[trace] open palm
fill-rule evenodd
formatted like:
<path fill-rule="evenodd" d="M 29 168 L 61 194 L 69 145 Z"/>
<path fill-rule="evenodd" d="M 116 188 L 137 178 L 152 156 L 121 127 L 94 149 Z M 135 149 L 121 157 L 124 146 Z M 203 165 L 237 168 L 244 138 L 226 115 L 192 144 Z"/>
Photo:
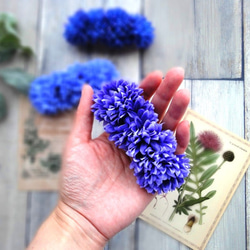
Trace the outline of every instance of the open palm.
<path fill-rule="evenodd" d="M 91 139 L 91 133 L 93 121 L 93 115 L 91 112 L 93 90 L 86 84 L 83 89 L 82 96 L 77 112 L 74 126 L 65 150 L 62 175 L 61 174 L 60 201 L 63 207 L 67 206 L 67 211 L 71 210 L 81 215 L 86 220 L 92 224 L 105 238 L 109 239 L 132 222 L 144 209 L 154 196 L 148 193 L 137 184 L 133 171 L 129 168 L 130 158 L 121 150 L 115 147 L 113 143 L 108 140 L 108 135 L 104 133 L 95 139 Z M 189 93 L 185 90 L 177 90 L 183 79 L 183 71 L 179 68 L 174 68 L 168 72 L 163 81 L 160 72 L 154 72 L 150 74 L 142 81 L 141 86 L 144 90 L 144 96 L 147 100 L 152 97 L 152 101 L 159 116 L 164 125 L 164 129 L 170 129 L 176 132 L 176 136 L 178 144 L 177 153 L 180 154 L 184 152 L 189 140 L 189 124 L 185 121 L 180 122 L 189 102 Z M 81 220 L 77 223 L 81 224 Z"/>

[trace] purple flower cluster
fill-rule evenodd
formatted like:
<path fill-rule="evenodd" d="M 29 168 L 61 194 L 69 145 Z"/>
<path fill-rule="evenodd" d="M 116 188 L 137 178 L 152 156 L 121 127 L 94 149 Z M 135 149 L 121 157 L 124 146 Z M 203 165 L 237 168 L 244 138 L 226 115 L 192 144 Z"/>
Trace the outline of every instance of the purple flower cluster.
<path fill-rule="evenodd" d="M 141 49 L 147 48 L 153 41 L 154 37 L 154 30 L 151 24 L 144 16 L 128 14 L 127 12 L 120 8 L 109 9 L 105 12 L 102 8 L 94 9 L 87 12 L 80 9 L 73 15 L 69 17 L 68 22 L 65 26 L 64 36 L 67 41 L 73 45 L 82 47 L 90 45 L 97 45 L 102 44 L 111 48 L 118 48 L 134 46 Z"/>
<path fill-rule="evenodd" d="M 158 116 L 154 111 L 153 105 L 142 97 L 143 90 L 137 87 L 136 83 L 130 83 L 123 80 L 119 80 L 103 85 L 100 91 L 96 92 L 94 96 L 94 102 L 92 109 L 97 120 L 102 121 L 106 132 L 110 134 L 109 139 L 114 142 L 116 146 L 123 149 L 132 160 L 130 168 L 134 170 L 134 174 L 137 178 L 137 182 L 141 187 L 146 189 L 148 193 L 166 193 L 180 187 L 189 173 L 189 161 L 184 154 L 180 155 L 175 155 L 177 144 L 173 133 L 169 130 L 162 130 L 162 124 L 158 123 Z"/>
<path fill-rule="evenodd" d="M 118 73 L 115 67 L 109 60 L 101 59 L 95 59 L 83 64 L 77 63 L 72 65 L 65 71 L 59 72 L 55 72 L 50 75 L 42 76 L 35 79 L 31 84 L 29 92 L 29 97 L 32 104 L 37 111 L 42 114 L 52 115 L 64 111 L 69 110 L 77 106 L 81 96 L 81 91 L 83 84 L 88 83 L 95 90 L 93 91 L 99 90 L 103 82 L 108 82 L 118 77 Z"/>

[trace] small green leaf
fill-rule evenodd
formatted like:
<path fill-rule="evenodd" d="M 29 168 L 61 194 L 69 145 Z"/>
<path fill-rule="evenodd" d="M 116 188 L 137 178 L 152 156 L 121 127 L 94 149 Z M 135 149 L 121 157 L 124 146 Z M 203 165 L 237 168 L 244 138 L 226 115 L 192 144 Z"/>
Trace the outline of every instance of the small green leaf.
<path fill-rule="evenodd" d="M 195 130 L 193 122 L 191 120 L 190 125 L 190 140 L 195 140 Z"/>
<path fill-rule="evenodd" d="M 3 120 L 6 116 L 7 112 L 7 108 L 6 101 L 3 95 L 0 93 L 0 120 Z"/>
<path fill-rule="evenodd" d="M 183 214 L 188 215 L 188 211 L 183 207 L 181 209 L 182 213 L 185 213 Z"/>
<path fill-rule="evenodd" d="M 210 186 L 211 186 L 214 181 L 214 179 L 209 179 L 207 180 L 203 183 L 199 189 L 201 190 L 199 191 L 202 191 L 209 187 Z"/>
<path fill-rule="evenodd" d="M 217 171 L 218 169 L 217 165 L 214 165 L 212 166 L 205 171 L 204 172 L 201 176 L 199 180 L 201 182 L 208 179 L 214 175 Z"/>
<path fill-rule="evenodd" d="M 216 193 L 216 190 L 212 190 L 214 191 L 211 191 L 204 196 L 207 197 L 209 199 L 213 197 Z"/>
<path fill-rule="evenodd" d="M 192 153 L 190 147 L 187 147 L 186 152 L 186 154 L 192 155 L 190 154 Z"/>
<path fill-rule="evenodd" d="M 192 192 L 196 192 L 196 189 L 188 185 L 186 185 L 185 188 L 186 191 Z"/>
<path fill-rule="evenodd" d="M 187 200 L 192 200 L 197 199 L 191 195 L 187 194 L 186 194 L 183 199 L 184 201 Z"/>
<path fill-rule="evenodd" d="M 35 77 L 27 73 L 21 69 L 15 68 L 11 69 L 7 68 L 9 69 L 4 69 L 0 70 L 0 76 L 4 81 L 7 84 L 13 87 L 19 91 L 24 94 L 27 94 L 29 89 L 30 84 L 33 80 L 34 78 Z"/>
<path fill-rule="evenodd" d="M 204 206 L 200 209 L 203 210 L 208 208 L 208 206 Z"/>
<path fill-rule="evenodd" d="M 215 154 L 211 155 L 207 157 L 203 160 L 199 162 L 199 165 L 208 165 L 213 163 L 219 158 L 219 154 Z"/>
<path fill-rule="evenodd" d="M 23 56 L 29 57 L 33 54 L 32 49 L 26 46 L 22 46 L 17 30 L 17 22 L 15 18 L 10 14 L 6 13 L 0 13 L 0 62 L 4 62 L 9 60 L 14 56 L 16 52 L 20 52 Z"/>
<path fill-rule="evenodd" d="M 21 46 L 20 50 L 21 49 L 20 51 L 23 56 L 27 57 L 31 57 L 33 54 L 33 52 L 31 48 L 27 46 Z"/>
<path fill-rule="evenodd" d="M 198 158 L 199 156 L 199 158 L 211 156 L 211 155 L 216 154 L 216 152 L 212 150 L 208 149 L 204 149 L 202 152 L 197 155 Z"/>
<path fill-rule="evenodd" d="M 42 160 L 40 161 L 42 166 L 47 167 L 51 172 L 56 173 L 60 170 L 61 166 L 61 156 L 58 154 L 50 153 L 46 160 Z"/>
<path fill-rule="evenodd" d="M 186 201 L 181 204 L 180 203 L 180 207 L 188 207 L 202 202 L 208 199 L 209 199 L 206 195 L 205 197 L 197 198 L 199 199 L 190 200 Z"/>
<path fill-rule="evenodd" d="M 13 15 L 9 13 L 1 13 L 0 16 L 0 38 L 6 34 L 9 33 L 16 35 L 17 35 L 17 21 Z"/>

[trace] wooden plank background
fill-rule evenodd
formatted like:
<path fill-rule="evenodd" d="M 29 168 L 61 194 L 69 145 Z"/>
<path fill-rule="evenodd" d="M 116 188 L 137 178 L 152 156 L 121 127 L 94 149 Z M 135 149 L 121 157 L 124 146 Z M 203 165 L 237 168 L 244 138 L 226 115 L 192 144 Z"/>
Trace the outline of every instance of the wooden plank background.
<path fill-rule="evenodd" d="M 159 69 L 165 72 L 172 66 L 180 65 L 186 68 L 186 79 L 183 86 L 189 89 L 192 97 L 190 107 L 205 117 L 240 136 L 250 139 L 250 59 L 250 3 L 246 0 L 138 0 L 73 0 L 52 0 L 0 0 L 0 12 L 11 12 L 17 17 L 23 42 L 33 48 L 36 54 L 32 62 L 26 65 L 20 60 L 16 60 L 10 66 L 19 66 L 36 75 L 47 74 L 55 70 L 63 70 L 70 64 L 77 61 L 83 62 L 96 57 L 108 58 L 114 62 L 124 78 L 139 82 L 148 72 Z M 8 250 L 17 249 L 24 249 L 32 239 L 37 229 L 53 208 L 57 201 L 57 192 L 22 192 L 17 189 L 18 149 L 18 128 L 19 114 L 18 105 L 19 101 L 17 93 L 0 82 L 0 90 L 7 98 L 9 113 L 6 119 L 0 123 L 0 249 Z M 141 13 L 154 23 L 156 38 L 154 44 L 146 51 L 135 51 L 121 54 L 103 53 L 93 51 L 81 52 L 69 44 L 62 38 L 63 26 L 69 15 L 79 8 L 87 9 L 98 7 L 109 8 L 119 6 L 132 13 Z M 208 244 L 206 249 L 250 249 L 250 174 L 248 170 Z M 111 250 L 120 249 L 138 250 L 165 249 L 188 249 L 184 245 L 140 220 L 136 221 L 109 241 L 105 249 Z M 98 135 L 98 127 L 93 134 Z"/>

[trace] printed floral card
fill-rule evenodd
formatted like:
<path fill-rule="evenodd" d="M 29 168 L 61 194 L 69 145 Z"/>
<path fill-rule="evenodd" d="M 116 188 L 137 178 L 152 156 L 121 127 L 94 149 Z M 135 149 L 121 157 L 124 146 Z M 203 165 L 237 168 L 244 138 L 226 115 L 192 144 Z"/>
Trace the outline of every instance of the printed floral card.
<path fill-rule="evenodd" d="M 61 165 L 61 158 L 65 143 L 68 137 L 73 122 L 74 112 L 68 112 L 63 114 L 50 117 L 41 115 L 36 112 L 27 99 L 22 99 L 20 103 L 20 123 L 19 130 L 20 128 L 19 149 L 19 189 L 24 190 L 58 190 L 58 182 Z"/>
<path fill-rule="evenodd" d="M 188 110 L 184 118 L 190 121 L 190 141 L 186 151 L 187 155 L 190 160 L 191 169 L 190 173 L 182 187 L 175 191 L 163 195 L 159 195 L 152 201 L 141 215 L 140 218 L 185 244 L 193 249 L 204 249 L 215 228 L 232 197 L 250 163 L 250 143 L 203 118 L 198 114 L 192 110 Z"/>

